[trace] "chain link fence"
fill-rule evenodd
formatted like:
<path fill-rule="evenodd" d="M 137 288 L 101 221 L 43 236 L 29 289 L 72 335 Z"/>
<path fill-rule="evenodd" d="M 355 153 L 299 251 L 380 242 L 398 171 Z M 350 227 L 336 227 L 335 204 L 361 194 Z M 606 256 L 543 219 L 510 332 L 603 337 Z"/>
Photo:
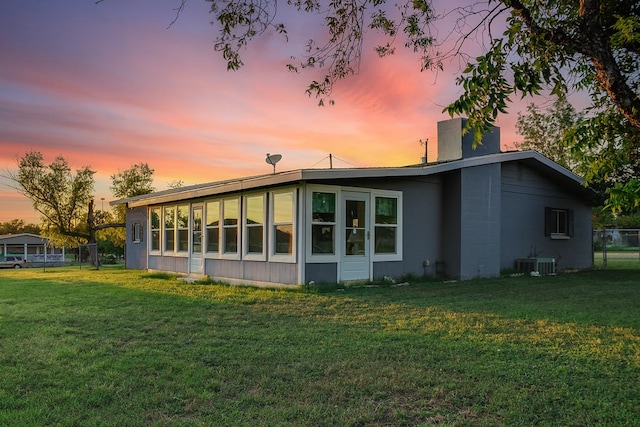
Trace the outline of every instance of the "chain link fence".
<path fill-rule="evenodd" d="M 601 230 L 595 230 L 593 235 L 594 259 L 596 266 L 600 265 L 605 268 L 612 263 L 621 264 L 630 267 L 634 266 L 634 261 L 637 262 L 637 267 L 640 268 L 640 229 L 605 229 Z"/>

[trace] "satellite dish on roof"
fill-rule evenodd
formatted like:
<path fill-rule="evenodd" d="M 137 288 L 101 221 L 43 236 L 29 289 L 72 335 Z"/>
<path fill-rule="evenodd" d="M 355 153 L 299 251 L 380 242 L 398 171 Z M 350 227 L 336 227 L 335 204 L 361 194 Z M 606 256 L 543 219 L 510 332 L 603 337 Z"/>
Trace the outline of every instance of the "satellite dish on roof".
<path fill-rule="evenodd" d="M 283 155 L 277 154 L 270 155 L 268 152 L 265 160 L 267 164 L 269 164 L 273 166 L 273 171 L 274 175 L 275 173 L 276 164 L 281 160 L 282 156 Z"/>

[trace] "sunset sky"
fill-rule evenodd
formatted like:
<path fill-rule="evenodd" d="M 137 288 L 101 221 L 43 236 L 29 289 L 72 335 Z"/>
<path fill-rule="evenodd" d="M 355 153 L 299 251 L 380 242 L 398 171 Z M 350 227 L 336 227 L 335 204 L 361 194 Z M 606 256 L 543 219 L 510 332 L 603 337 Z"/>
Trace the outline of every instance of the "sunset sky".
<path fill-rule="evenodd" d="M 269 33 L 255 42 L 242 54 L 246 65 L 240 71 L 228 72 L 223 58 L 212 48 L 216 29 L 210 23 L 209 4 L 202 0 L 190 0 L 176 23 L 169 27 L 180 0 L 106 0 L 96 5 L 94 0 L 1 0 L 0 9 L 0 171 L 16 170 L 16 160 L 32 149 L 43 153 L 47 164 L 61 154 L 74 170 L 88 165 L 95 170 L 97 207 L 104 196 L 104 208 L 112 198 L 109 189 L 110 175 L 144 161 L 155 170 L 155 188 L 166 189 L 169 182 L 181 179 L 186 185 L 271 172 L 271 166 L 265 163 L 266 152 L 283 154 L 278 171 L 314 167 L 329 167 L 327 155 L 335 155 L 334 166 L 399 166 L 418 163 L 424 151 L 418 140 L 430 139 L 430 159 L 435 159 L 436 123 L 449 118 L 441 109 L 458 97 L 460 90 L 454 83 L 460 64 L 447 64 L 444 73 L 420 72 L 419 57 L 409 52 L 399 42 L 397 55 L 379 60 L 372 51 L 373 43 L 368 44 L 360 73 L 338 84 L 334 92 L 335 106 L 317 107 L 317 100 L 304 94 L 309 81 L 320 76 L 311 72 L 289 73 L 284 67 L 292 55 L 300 56 L 309 34 L 296 32 L 312 27 L 313 20 L 294 16 L 287 43 L 280 35 Z M 8 181 L 0 177 L 0 223 L 19 217 L 29 223 L 40 222 L 29 201 L 11 188 Z M 511 114 L 500 118 L 503 148 L 520 139 L 515 133 L 516 112 L 524 110 L 524 104 L 512 107 Z M 441 1 L 441 13 L 454 7 L 450 1 Z"/>

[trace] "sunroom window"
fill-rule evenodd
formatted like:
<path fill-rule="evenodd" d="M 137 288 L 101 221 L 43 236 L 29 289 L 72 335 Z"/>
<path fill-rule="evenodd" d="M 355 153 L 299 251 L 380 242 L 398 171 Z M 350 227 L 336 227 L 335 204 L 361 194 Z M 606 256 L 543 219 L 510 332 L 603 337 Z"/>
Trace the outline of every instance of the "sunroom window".
<path fill-rule="evenodd" d="M 150 243 L 151 247 L 151 251 L 160 251 L 160 242 L 161 222 L 161 208 L 152 208 L 150 212 L 150 219 L 151 231 L 150 229 L 151 237 Z"/>
<path fill-rule="evenodd" d="M 215 253 L 219 252 L 220 224 L 220 201 L 211 201 L 206 203 L 206 251 L 210 253 Z"/>
<path fill-rule="evenodd" d="M 314 192 L 312 194 L 312 223 L 311 227 L 312 241 L 311 253 L 315 255 L 326 254 L 335 255 L 335 239 L 336 217 L 336 193 L 332 192 Z"/>
<path fill-rule="evenodd" d="M 260 195 L 250 196 L 245 196 L 245 246 L 244 253 L 248 255 L 264 254 L 264 236 L 265 198 L 263 194 Z"/>
<path fill-rule="evenodd" d="M 171 252 L 175 251 L 175 219 L 176 211 L 174 206 L 164 207 L 164 238 L 165 236 L 164 249 L 166 251 Z"/>
<path fill-rule="evenodd" d="M 181 205 L 177 207 L 177 224 L 178 246 L 178 252 L 187 252 L 189 248 L 188 244 L 189 240 L 189 205 Z"/>
<path fill-rule="evenodd" d="M 272 193 L 271 210 L 271 217 L 272 221 L 271 228 L 271 250 L 273 260 L 286 262 L 294 260 L 294 248 L 295 242 L 294 238 L 295 198 L 295 190 L 288 190 L 279 192 Z"/>
<path fill-rule="evenodd" d="M 234 198 L 232 199 L 225 199 L 223 202 L 223 252 L 226 254 L 236 254 L 238 251 L 238 236 L 239 198 Z"/>

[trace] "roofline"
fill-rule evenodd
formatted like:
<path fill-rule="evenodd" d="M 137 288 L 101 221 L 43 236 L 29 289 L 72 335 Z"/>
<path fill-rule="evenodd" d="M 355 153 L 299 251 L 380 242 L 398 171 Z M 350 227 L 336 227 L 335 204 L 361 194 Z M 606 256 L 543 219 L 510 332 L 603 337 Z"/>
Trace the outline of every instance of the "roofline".
<path fill-rule="evenodd" d="M 0 235 L 0 239 L 6 239 L 11 238 L 28 236 L 31 237 L 35 237 L 42 240 L 48 240 L 48 238 L 44 237 L 43 236 L 31 233 L 18 233 L 16 234 L 8 234 Z"/>
<path fill-rule="evenodd" d="M 473 167 L 505 162 L 520 161 L 538 162 L 566 180 L 580 185 L 584 182 L 582 178 L 572 172 L 535 151 L 512 151 L 437 163 L 432 163 L 401 167 L 348 168 L 340 169 L 301 169 L 270 174 L 195 185 L 112 201 L 110 205 L 126 204 L 129 208 L 166 203 L 181 200 L 191 199 L 274 186 L 284 185 L 304 181 L 318 181 L 332 179 L 396 177 L 433 175 Z"/>

